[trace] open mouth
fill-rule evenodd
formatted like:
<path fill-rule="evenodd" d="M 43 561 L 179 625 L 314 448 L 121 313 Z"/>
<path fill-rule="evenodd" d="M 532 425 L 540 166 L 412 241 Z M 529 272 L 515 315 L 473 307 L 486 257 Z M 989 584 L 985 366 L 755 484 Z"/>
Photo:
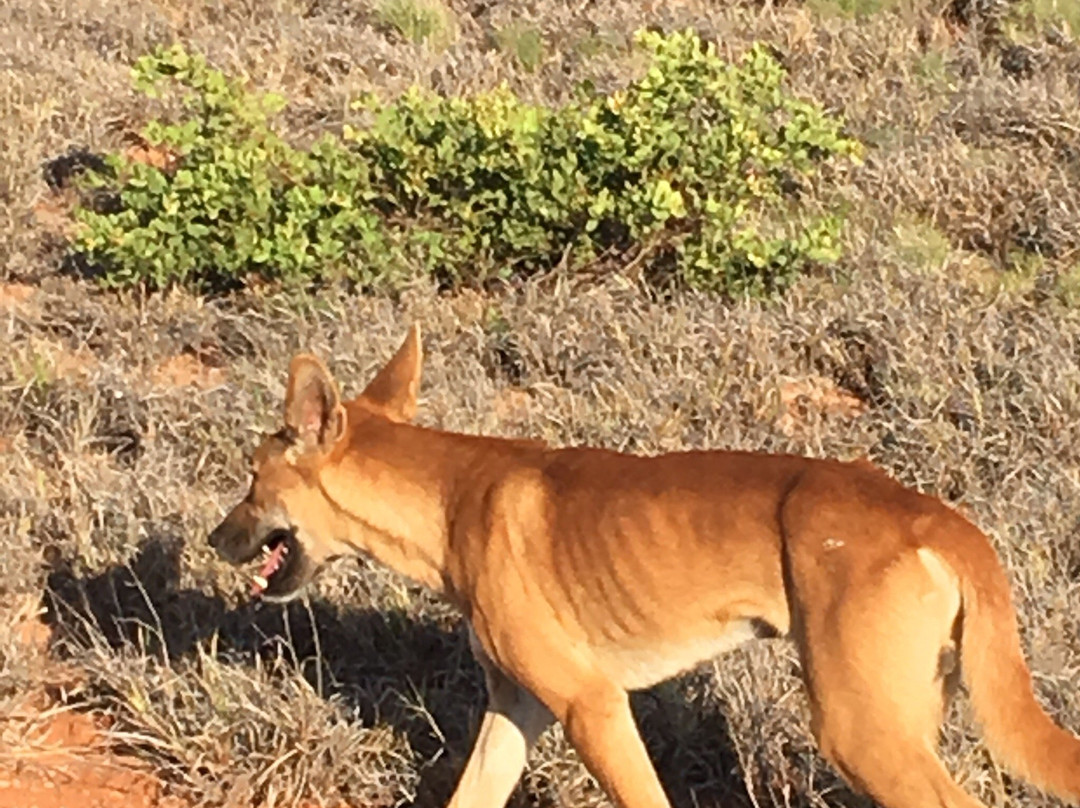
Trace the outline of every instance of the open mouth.
<path fill-rule="evenodd" d="M 261 550 L 261 566 L 257 573 L 252 576 L 251 595 L 256 596 L 263 595 L 276 581 L 284 579 L 292 561 L 298 554 L 295 540 L 290 531 L 276 530 L 269 535 Z"/>

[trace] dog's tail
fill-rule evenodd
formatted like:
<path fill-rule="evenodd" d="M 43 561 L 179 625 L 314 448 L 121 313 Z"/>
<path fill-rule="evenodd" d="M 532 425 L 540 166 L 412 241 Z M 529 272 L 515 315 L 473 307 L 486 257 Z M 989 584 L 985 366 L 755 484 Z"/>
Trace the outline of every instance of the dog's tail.
<path fill-rule="evenodd" d="M 1036 786 L 1075 804 L 1080 803 L 1080 738 L 1058 726 L 1044 711 L 1034 696 L 1030 672 L 1024 659 L 1008 580 L 995 551 L 983 534 L 969 524 L 967 535 L 953 535 L 950 541 L 935 548 L 954 570 L 959 579 L 962 602 L 962 621 L 960 646 L 963 677 L 991 751 L 1012 771 Z"/>

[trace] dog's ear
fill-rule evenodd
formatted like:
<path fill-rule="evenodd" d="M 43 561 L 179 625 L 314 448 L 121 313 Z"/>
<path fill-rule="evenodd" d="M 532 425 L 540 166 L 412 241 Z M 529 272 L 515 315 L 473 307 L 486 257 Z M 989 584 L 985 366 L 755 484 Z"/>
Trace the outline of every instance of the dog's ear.
<path fill-rule="evenodd" d="M 419 324 L 414 324 L 399 349 L 364 390 L 363 397 L 393 420 L 403 422 L 411 421 L 416 414 L 418 392 L 421 374 L 422 354 Z"/>
<path fill-rule="evenodd" d="M 301 443 L 309 448 L 329 449 L 342 437 L 346 427 L 346 412 L 342 405 L 336 384 L 326 367 L 317 357 L 307 354 L 299 354 L 291 360 L 285 406 L 285 424 L 295 431 Z"/>

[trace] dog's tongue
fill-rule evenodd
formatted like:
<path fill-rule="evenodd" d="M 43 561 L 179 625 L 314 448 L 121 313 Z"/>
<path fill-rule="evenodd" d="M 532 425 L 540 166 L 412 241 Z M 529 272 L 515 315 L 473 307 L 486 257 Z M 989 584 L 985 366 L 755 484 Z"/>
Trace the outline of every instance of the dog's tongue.
<path fill-rule="evenodd" d="M 280 542 L 271 550 L 270 554 L 266 559 L 258 574 L 254 576 L 251 591 L 253 595 L 257 595 L 264 591 L 268 585 L 268 579 L 279 567 L 285 551 L 285 542 Z"/>

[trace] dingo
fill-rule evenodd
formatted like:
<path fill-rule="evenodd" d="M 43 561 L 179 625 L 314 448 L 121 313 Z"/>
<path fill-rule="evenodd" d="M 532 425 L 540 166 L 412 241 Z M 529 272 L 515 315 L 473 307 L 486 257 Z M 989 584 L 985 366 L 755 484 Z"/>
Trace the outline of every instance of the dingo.
<path fill-rule="evenodd" d="M 450 803 L 456 807 L 497 808 L 506 802 L 520 777 L 530 745 L 553 719 L 558 719 L 587 767 L 622 808 L 658 808 L 669 805 L 635 726 L 626 694 L 678 674 L 754 636 L 787 635 L 797 646 L 811 706 L 812 730 L 823 754 L 849 782 L 888 808 L 974 807 L 981 805 L 954 782 L 935 753 L 938 728 L 957 659 L 991 748 L 1017 773 L 1067 800 L 1080 801 L 1080 740 L 1054 723 L 1034 699 L 1005 574 L 987 537 L 939 500 L 908 490 L 869 464 L 741 452 L 701 451 L 642 457 L 589 448 L 550 449 L 539 443 L 452 434 L 412 425 L 421 373 L 419 330 L 414 327 L 397 353 L 357 399 L 343 403 L 331 375 L 317 358 L 300 354 L 290 364 L 283 430 L 267 438 L 253 455 L 251 490 L 213 532 L 209 542 L 229 561 L 243 565 L 263 555 L 253 590 L 274 601 L 294 597 L 328 559 L 361 551 L 446 596 L 468 620 L 472 647 L 485 672 L 489 702 L 473 751 Z"/>

